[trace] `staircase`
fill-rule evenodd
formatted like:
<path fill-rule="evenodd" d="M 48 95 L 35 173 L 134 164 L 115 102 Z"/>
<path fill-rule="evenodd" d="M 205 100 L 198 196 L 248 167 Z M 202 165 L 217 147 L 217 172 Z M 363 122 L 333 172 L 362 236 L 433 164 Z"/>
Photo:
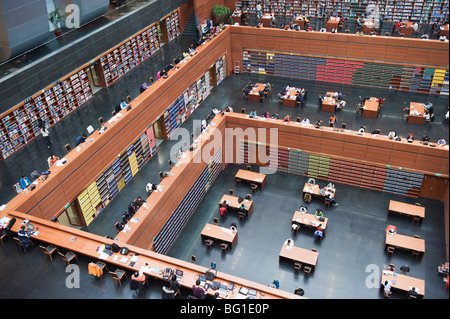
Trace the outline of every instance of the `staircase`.
<path fill-rule="evenodd" d="M 185 28 L 183 32 L 183 36 L 198 38 L 198 31 L 195 22 L 195 15 L 194 11 L 193 11 L 190 16 L 187 23 Z"/>

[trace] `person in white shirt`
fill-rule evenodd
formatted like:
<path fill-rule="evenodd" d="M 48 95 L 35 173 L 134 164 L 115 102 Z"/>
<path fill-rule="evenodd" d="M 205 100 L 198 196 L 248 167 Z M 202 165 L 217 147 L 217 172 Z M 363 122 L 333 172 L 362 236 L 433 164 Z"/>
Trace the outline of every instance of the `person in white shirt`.
<path fill-rule="evenodd" d="M 262 16 L 262 7 L 260 3 L 259 2 L 256 6 L 256 9 L 258 18 L 261 18 Z"/>
<path fill-rule="evenodd" d="M 150 193 L 157 189 L 157 185 L 155 184 L 148 183 L 146 186 L 146 189 L 147 193 Z"/>
<path fill-rule="evenodd" d="M 289 238 L 290 239 L 288 239 L 284 242 L 284 246 L 286 246 L 286 248 L 290 248 L 294 246 L 294 242 L 293 240 Z"/>

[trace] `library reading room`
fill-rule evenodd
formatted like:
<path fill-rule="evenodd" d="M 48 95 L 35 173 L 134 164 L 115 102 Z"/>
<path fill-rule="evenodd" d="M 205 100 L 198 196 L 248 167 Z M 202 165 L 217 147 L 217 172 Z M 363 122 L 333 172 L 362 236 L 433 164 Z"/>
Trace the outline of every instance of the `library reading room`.
<path fill-rule="evenodd" d="M 203 299 L 250 299 L 261 304 L 270 300 L 324 300 L 449 299 L 448 285 L 449 235 L 449 0 L 396 1 L 384 0 L 51 0 L 17 1 L 0 0 L 0 299 Z"/>

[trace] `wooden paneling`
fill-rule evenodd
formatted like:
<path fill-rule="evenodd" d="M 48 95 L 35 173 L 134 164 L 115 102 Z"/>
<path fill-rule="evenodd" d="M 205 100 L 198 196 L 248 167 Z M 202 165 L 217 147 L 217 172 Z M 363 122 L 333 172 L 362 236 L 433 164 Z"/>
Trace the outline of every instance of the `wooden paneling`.
<path fill-rule="evenodd" d="M 438 200 L 442 200 L 446 190 L 448 186 L 448 179 L 446 179 L 439 177 L 433 176 L 429 176 L 425 175 L 422 185 L 422 187 L 419 196 Z"/>

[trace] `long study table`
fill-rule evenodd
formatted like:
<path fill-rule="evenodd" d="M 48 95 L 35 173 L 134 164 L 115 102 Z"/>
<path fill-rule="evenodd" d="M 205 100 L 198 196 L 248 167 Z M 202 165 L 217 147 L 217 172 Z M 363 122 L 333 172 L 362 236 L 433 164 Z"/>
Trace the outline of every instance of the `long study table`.
<path fill-rule="evenodd" d="M 233 210 L 238 210 L 240 207 L 243 202 L 244 204 L 247 212 L 247 216 L 250 216 L 252 212 L 253 208 L 253 202 L 252 200 L 244 199 L 240 202 L 238 197 L 232 195 L 224 194 L 219 203 L 219 205 L 223 203 L 224 201 L 227 203 L 228 207 L 232 209 Z"/>
<path fill-rule="evenodd" d="M 281 249 L 279 255 L 280 260 L 284 258 L 290 260 L 315 267 L 317 264 L 319 253 L 310 249 L 306 249 L 299 247 L 293 246 L 288 248 L 284 243 Z"/>
<path fill-rule="evenodd" d="M 392 200 L 390 200 L 389 204 L 388 213 L 396 213 L 400 214 L 414 217 L 418 217 L 421 222 L 425 219 L 425 207 L 416 205 L 414 204 L 409 204 Z"/>
<path fill-rule="evenodd" d="M 259 185 L 261 189 L 265 186 L 266 180 L 266 175 L 248 170 L 241 169 L 236 173 L 235 178 L 235 180 L 239 180 L 244 181 L 251 183 L 255 183 Z"/>
<path fill-rule="evenodd" d="M 208 223 L 204 226 L 204 227 L 201 233 L 201 237 L 203 241 L 207 239 L 211 239 L 216 240 L 220 243 L 224 242 L 229 244 L 232 248 L 234 247 L 237 241 L 238 237 L 238 233 L 237 231 L 233 231 L 229 228 L 225 228 L 225 227 Z"/>
<path fill-rule="evenodd" d="M 406 292 L 410 291 L 413 286 L 422 298 L 425 296 L 425 280 L 415 278 L 410 276 L 397 273 L 391 271 L 383 270 L 381 278 L 381 284 L 383 285 L 386 280 L 390 283 L 392 288 L 400 290 Z"/>
<path fill-rule="evenodd" d="M 413 252 L 417 252 L 423 256 L 425 252 L 425 240 L 421 238 L 417 238 L 415 237 L 398 234 L 390 234 L 386 233 L 385 240 L 385 248 L 389 246 L 396 248 L 399 248 L 412 251 Z"/>

